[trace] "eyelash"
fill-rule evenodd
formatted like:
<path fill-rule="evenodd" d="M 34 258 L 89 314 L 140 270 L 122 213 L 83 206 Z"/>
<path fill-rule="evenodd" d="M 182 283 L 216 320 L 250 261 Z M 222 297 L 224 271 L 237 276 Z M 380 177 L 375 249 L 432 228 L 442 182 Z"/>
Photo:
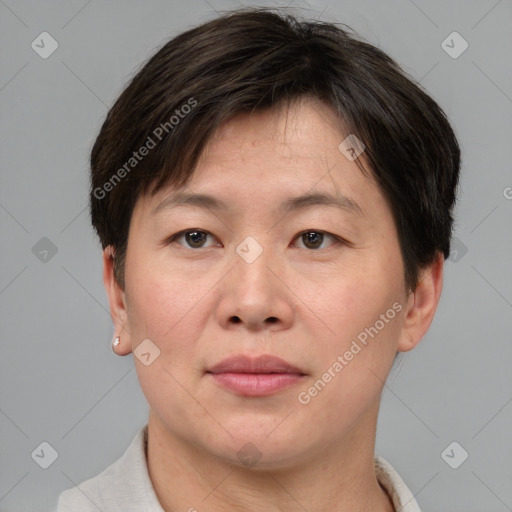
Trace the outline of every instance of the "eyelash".
<path fill-rule="evenodd" d="M 352 245 L 348 241 L 338 236 L 323 230 L 308 229 L 299 233 L 294 236 L 293 240 L 301 237 L 303 235 L 309 233 L 319 233 L 327 236 L 335 240 L 335 243 L 330 246 L 335 245 L 339 243 L 346 245 Z M 190 229 L 183 230 L 172 235 L 166 240 L 165 244 L 169 245 L 176 242 L 177 239 L 186 234 L 190 232 L 204 233 L 204 234 L 213 236 L 210 232 L 203 230 L 199 229 L 189 228 Z M 201 247 L 195 248 L 191 247 L 187 247 L 181 246 L 185 248 L 193 250 L 206 249 L 211 247 Z M 319 249 L 309 249 L 310 251 L 318 251 L 322 250 L 321 248 Z"/>

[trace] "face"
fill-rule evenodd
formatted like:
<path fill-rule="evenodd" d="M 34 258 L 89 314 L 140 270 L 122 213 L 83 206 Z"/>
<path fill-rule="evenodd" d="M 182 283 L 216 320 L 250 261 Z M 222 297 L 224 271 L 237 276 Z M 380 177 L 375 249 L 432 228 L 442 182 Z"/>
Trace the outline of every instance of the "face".
<path fill-rule="evenodd" d="M 240 115 L 218 129 L 183 192 L 213 196 L 221 206 L 205 201 L 193 203 L 164 201 L 177 190 L 172 186 L 138 199 L 131 219 L 126 256 L 124 302 L 132 351 L 146 338 L 161 352 L 149 366 L 134 357 L 141 387 L 155 417 L 169 434 L 222 459 L 237 462 L 250 441 L 262 455 L 260 465 L 270 467 L 304 461 L 345 442 L 350 437 L 370 430 L 370 417 L 375 419 L 381 391 L 404 333 L 404 316 L 407 304 L 400 249 L 391 210 L 378 186 L 337 148 L 347 136 L 335 114 L 323 102 L 304 100 L 290 108 Z M 275 355 L 300 371 L 270 376 L 236 376 L 236 371 L 214 375 L 208 370 L 226 358 L 239 355 Z M 332 196 L 339 204 L 320 204 L 314 200 L 291 203 L 290 199 L 309 194 Z"/>

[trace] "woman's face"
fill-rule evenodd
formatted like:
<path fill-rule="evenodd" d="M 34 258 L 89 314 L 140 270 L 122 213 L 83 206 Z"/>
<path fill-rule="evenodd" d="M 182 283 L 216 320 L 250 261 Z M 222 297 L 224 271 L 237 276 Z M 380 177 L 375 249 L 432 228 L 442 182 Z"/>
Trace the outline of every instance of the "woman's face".
<path fill-rule="evenodd" d="M 243 462 L 244 455 L 259 458 L 260 467 L 284 466 L 313 457 L 358 434 L 369 436 L 377 414 L 381 390 L 404 336 L 404 315 L 409 297 L 405 293 L 401 253 L 391 211 L 380 190 L 338 147 L 348 134 L 341 133 L 336 115 L 322 103 L 311 100 L 298 103 L 287 112 L 276 110 L 240 115 L 221 127 L 202 156 L 185 193 L 211 195 L 218 203 L 163 203 L 176 189 L 172 187 L 138 198 L 131 221 L 125 267 L 125 330 L 129 335 L 141 387 L 155 417 L 170 434 L 224 460 Z M 275 355 L 300 370 L 301 375 L 259 376 L 208 373 L 213 366 L 230 356 Z M 337 198 L 341 206 L 304 201 L 295 208 L 284 209 L 289 200 L 305 194 L 321 194 Z M 286 384 L 273 389 L 277 380 Z"/>

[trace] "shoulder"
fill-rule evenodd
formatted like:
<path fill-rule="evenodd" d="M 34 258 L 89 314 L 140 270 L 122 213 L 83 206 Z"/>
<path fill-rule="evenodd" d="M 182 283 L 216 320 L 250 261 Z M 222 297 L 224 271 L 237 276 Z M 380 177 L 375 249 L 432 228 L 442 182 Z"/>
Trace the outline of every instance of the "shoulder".
<path fill-rule="evenodd" d="M 377 455 L 374 460 L 375 473 L 379 482 L 388 494 L 396 510 L 402 512 L 421 512 L 419 506 L 412 493 L 399 474 L 387 460 Z"/>
<path fill-rule="evenodd" d="M 92 511 L 96 512 L 109 502 L 111 497 L 109 489 L 115 488 L 116 476 L 116 468 L 119 461 L 116 462 L 98 475 L 81 483 L 73 488 L 63 491 L 59 497 L 57 512 L 87 512 Z"/>
<path fill-rule="evenodd" d="M 87 512 L 133 510 L 133 506 L 137 506 L 138 499 L 145 500 L 148 491 L 147 487 L 150 483 L 147 471 L 145 453 L 146 425 L 138 431 L 128 448 L 120 458 L 99 474 L 60 494 L 56 512 Z"/>

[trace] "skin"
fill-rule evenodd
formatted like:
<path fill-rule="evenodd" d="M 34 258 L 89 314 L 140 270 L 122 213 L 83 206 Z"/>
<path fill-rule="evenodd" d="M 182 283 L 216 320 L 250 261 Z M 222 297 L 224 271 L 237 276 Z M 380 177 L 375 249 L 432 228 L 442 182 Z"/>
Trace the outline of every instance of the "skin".
<path fill-rule="evenodd" d="M 147 468 L 164 511 L 192 510 L 283 511 L 394 511 L 391 501 L 376 479 L 373 463 L 377 419 L 382 390 L 397 351 L 406 352 L 417 346 L 431 324 L 442 291 L 443 255 L 422 273 L 422 280 L 414 292 L 406 294 L 400 249 L 392 213 L 379 187 L 337 148 L 347 135 L 335 113 L 319 101 L 305 97 L 290 107 L 239 115 L 218 129 L 200 159 L 187 191 L 214 195 L 230 205 L 229 211 L 202 210 L 193 206 L 179 206 L 153 215 L 150 211 L 176 188 L 169 186 L 154 196 L 139 196 L 131 218 L 126 259 L 124 291 L 114 279 L 111 248 L 104 249 L 104 279 L 116 332 L 122 340 L 115 353 L 128 355 L 147 337 L 160 349 L 160 355 L 148 367 L 133 357 L 141 387 L 149 405 Z M 305 372 L 300 383 L 265 397 L 243 397 L 218 385 L 205 370 L 231 354 L 275 354 Z M 376 322 L 396 301 L 403 307 L 307 405 L 297 401 L 298 393 L 311 387 L 351 345 L 359 333 Z M 273 212 L 275 207 L 289 197 L 315 191 L 346 194 L 363 209 L 365 216 L 324 206 L 316 206 L 284 215 Z M 235 249 L 248 236 L 252 236 L 264 251 L 249 265 Z M 243 465 L 236 453 L 250 441 L 262 455 L 254 466 Z M 209 232 L 197 244 L 185 235 L 169 245 L 164 242 L 172 235 L 186 229 Z M 345 245 L 328 236 L 311 243 L 298 233 L 308 230 L 331 233 L 351 242 Z"/>

